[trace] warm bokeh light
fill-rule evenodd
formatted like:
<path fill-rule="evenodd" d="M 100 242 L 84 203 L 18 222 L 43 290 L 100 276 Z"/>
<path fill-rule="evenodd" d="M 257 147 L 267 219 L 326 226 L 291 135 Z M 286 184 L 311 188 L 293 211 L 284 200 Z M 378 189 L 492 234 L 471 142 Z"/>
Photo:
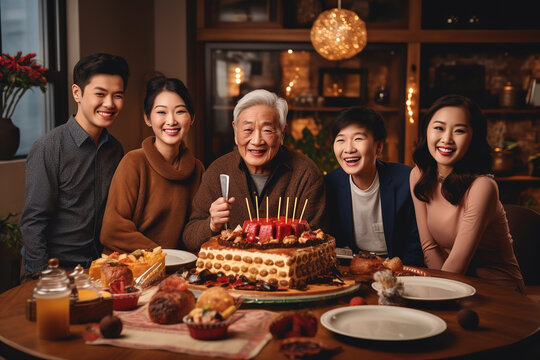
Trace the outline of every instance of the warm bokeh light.
<path fill-rule="evenodd" d="M 409 122 L 412 124 L 414 124 L 415 120 L 414 119 L 414 113 L 412 109 L 413 99 L 414 92 L 414 88 L 412 87 L 411 86 L 408 90 L 407 98 L 406 102 L 407 112 L 409 116 Z"/>
<path fill-rule="evenodd" d="M 315 49 L 320 55 L 329 60 L 340 60 L 350 58 L 362 51 L 366 45 L 367 41 L 367 35 L 365 23 L 355 12 L 348 10 L 335 8 L 322 12 L 315 21 L 312 27 L 310 34 L 311 41 Z"/>

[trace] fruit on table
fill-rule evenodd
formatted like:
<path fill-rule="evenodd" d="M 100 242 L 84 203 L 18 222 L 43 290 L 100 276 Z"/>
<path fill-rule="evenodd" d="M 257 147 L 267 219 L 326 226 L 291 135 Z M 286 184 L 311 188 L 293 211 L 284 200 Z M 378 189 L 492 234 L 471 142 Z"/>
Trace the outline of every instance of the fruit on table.
<path fill-rule="evenodd" d="M 470 330 L 476 329 L 478 327 L 479 319 L 478 315 L 474 310 L 468 309 L 462 309 L 458 312 L 457 316 L 458 322 L 463 328 Z"/>
<path fill-rule="evenodd" d="M 365 299 L 364 298 L 359 296 L 354 296 L 356 297 L 351 298 L 349 305 L 352 306 L 363 305 L 367 305 L 367 303 Z"/>
<path fill-rule="evenodd" d="M 117 316 L 107 315 L 101 319 L 100 324 L 100 330 L 102 335 L 106 338 L 116 338 L 120 336 L 123 326 L 122 322 Z"/>

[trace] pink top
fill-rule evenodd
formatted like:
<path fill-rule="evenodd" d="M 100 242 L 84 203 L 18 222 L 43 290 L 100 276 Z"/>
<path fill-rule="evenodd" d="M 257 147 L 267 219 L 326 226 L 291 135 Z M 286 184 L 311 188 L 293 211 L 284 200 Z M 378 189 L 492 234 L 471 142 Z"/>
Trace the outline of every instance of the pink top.
<path fill-rule="evenodd" d="M 416 214 L 419 233 L 426 265 L 430 268 L 462 274 L 467 273 L 487 280 L 492 283 L 509 287 L 524 292 L 524 285 L 522 276 L 512 248 L 512 238 L 510 234 L 504 209 L 498 197 L 498 187 L 494 179 L 488 176 L 480 176 L 473 181 L 459 205 L 454 206 L 443 197 L 441 191 L 442 184 L 438 183 L 432 199 L 428 203 L 418 200 L 414 194 L 413 189 L 420 177 L 420 170 L 416 166 L 410 173 L 410 186 Z"/>

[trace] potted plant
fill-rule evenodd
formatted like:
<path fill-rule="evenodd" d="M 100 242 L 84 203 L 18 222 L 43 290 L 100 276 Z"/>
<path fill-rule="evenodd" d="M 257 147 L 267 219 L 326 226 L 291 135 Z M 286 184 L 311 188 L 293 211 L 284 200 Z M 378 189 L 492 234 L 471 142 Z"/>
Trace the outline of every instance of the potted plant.
<path fill-rule="evenodd" d="M 34 58 L 36 54 L 32 53 L 22 56 L 22 52 L 19 51 L 15 56 L 4 54 L 0 55 L 0 160 L 4 160 L 11 159 L 17 150 L 20 140 L 20 133 L 18 128 L 11 122 L 11 118 L 20 100 L 27 90 L 33 87 L 38 86 L 42 92 L 46 92 L 46 79 L 44 74 L 48 69 L 38 64 Z"/>
<path fill-rule="evenodd" d="M 18 284 L 19 282 L 21 257 L 20 253 L 23 243 L 21 233 L 18 224 L 10 219 L 16 218 L 17 214 L 9 213 L 6 217 L 0 216 L 0 293 Z"/>

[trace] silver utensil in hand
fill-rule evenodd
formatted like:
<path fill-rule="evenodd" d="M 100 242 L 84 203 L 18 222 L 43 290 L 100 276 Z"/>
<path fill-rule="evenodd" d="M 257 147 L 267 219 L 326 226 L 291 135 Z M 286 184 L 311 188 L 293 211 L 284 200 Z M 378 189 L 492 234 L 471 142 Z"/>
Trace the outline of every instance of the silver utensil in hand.
<path fill-rule="evenodd" d="M 222 196 L 227 200 L 228 200 L 229 196 L 228 197 L 229 189 L 229 175 L 225 174 L 220 174 L 220 180 Z M 229 224 L 225 223 L 225 229 L 228 229 L 228 225 Z"/>

